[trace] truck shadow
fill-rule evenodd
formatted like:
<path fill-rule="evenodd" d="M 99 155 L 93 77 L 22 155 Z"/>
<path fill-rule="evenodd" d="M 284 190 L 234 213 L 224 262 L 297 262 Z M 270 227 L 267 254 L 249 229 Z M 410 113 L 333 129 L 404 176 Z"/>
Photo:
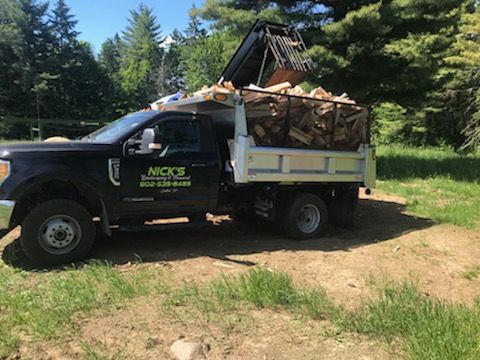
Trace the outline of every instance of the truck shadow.
<path fill-rule="evenodd" d="M 434 224 L 432 220 L 405 214 L 405 206 L 395 202 L 371 200 L 360 200 L 357 229 L 353 231 L 330 227 L 324 237 L 303 241 L 294 241 L 284 237 L 274 226 L 260 221 L 247 224 L 230 220 L 226 220 L 196 228 L 130 233 L 115 232 L 111 238 L 98 240 L 92 252 L 92 258 L 118 265 L 134 262 L 165 262 L 205 256 L 220 260 L 238 262 L 229 258 L 229 256 L 242 255 L 280 250 L 295 251 L 307 250 L 323 252 L 348 251 L 357 247 L 393 239 L 401 235 L 430 227 Z M 4 248 L 2 259 L 9 265 L 27 270 L 34 270 L 33 266 L 21 250 L 18 238 Z M 256 265 L 249 262 L 243 265 Z"/>

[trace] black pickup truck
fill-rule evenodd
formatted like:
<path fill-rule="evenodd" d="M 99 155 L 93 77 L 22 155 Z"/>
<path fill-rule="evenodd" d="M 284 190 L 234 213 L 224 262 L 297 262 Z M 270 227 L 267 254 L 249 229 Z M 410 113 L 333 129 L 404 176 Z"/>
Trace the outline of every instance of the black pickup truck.
<path fill-rule="evenodd" d="M 93 246 L 97 229 L 110 236 L 112 226 L 128 231 L 155 229 L 156 225 L 144 225 L 146 221 L 163 218 L 188 217 L 191 222 L 205 222 L 205 213 L 235 213 L 244 216 L 258 215 L 262 218 L 278 222 L 289 237 L 300 239 L 315 237 L 325 230 L 329 213 L 341 215 L 330 218 L 345 225 L 353 220 L 360 182 L 323 181 L 319 182 L 260 182 L 238 183 L 228 163 L 232 159 L 226 144 L 234 135 L 234 121 L 216 122 L 210 116 L 178 111 L 149 111 L 132 113 L 111 123 L 80 140 L 64 142 L 21 143 L 1 146 L 0 151 L 0 227 L 2 236 L 19 224 L 22 228 L 20 241 L 25 252 L 38 265 L 52 265 L 71 262 L 84 258 Z M 331 156 L 357 156 L 359 164 L 366 160 L 357 153 L 338 152 Z M 308 160 L 314 158 L 312 152 L 321 158 L 324 151 L 304 150 Z"/>

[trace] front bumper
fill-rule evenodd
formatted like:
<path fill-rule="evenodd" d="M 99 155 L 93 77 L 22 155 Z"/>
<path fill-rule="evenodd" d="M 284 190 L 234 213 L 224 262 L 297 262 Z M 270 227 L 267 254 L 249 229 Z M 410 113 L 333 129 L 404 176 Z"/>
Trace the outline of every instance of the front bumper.
<path fill-rule="evenodd" d="M 10 229 L 10 225 L 13 212 L 15 204 L 15 201 L 7 200 L 0 200 L 0 230 L 6 230 Z"/>

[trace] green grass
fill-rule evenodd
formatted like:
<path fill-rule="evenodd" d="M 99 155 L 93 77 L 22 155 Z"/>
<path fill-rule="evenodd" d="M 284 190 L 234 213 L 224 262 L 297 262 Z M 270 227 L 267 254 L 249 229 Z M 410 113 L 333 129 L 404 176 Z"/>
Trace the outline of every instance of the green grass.
<path fill-rule="evenodd" d="M 118 347 L 113 354 L 109 350 L 105 344 L 99 341 L 94 341 L 93 343 L 84 341 L 80 341 L 80 348 L 84 351 L 84 360 L 119 360 L 128 359 L 129 357 L 124 354 L 124 350 L 122 348 L 118 349 Z"/>
<path fill-rule="evenodd" d="M 379 179 L 409 180 L 414 178 L 423 179 L 429 179 L 433 177 L 443 177 L 461 181 L 472 182 L 480 182 L 480 153 L 465 155 L 459 154 L 448 148 L 428 148 L 408 147 L 401 145 L 383 145 L 377 147 Z"/>
<path fill-rule="evenodd" d="M 144 267 L 123 273 L 106 263 L 93 263 L 80 268 L 45 274 L 31 274 L 0 266 L 0 358 L 7 357 L 16 351 L 21 341 L 43 341 L 61 343 L 66 334 L 74 333 L 76 317 L 87 317 L 95 309 L 94 317 L 101 311 L 115 310 L 120 307 L 135 306 L 132 300 L 145 295 L 161 300 L 160 307 L 164 309 L 156 315 L 174 317 L 179 313 L 171 309 L 183 309 L 189 316 L 191 321 L 205 320 L 223 326 L 226 319 L 238 322 L 243 321 L 242 314 L 247 314 L 254 309 L 269 309 L 289 312 L 296 317 L 314 320 L 327 320 L 325 336 L 337 336 L 342 332 L 355 333 L 374 338 L 394 346 L 400 345 L 405 355 L 412 359 L 474 359 L 480 356 L 480 301 L 471 306 L 445 303 L 422 295 L 411 283 L 382 287 L 378 297 L 368 300 L 356 310 L 348 310 L 331 302 L 323 289 L 300 287 L 287 274 L 262 268 L 257 268 L 236 276 L 226 276 L 200 286 L 193 283 L 178 283 L 151 268 Z M 78 339 L 86 359 L 104 359 L 110 357 L 109 350 L 101 343 L 91 343 Z M 128 357 L 117 351 L 115 358 Z M 328 325 L 336 330 L 329 333 Z"/>
<path fill-rule="evenodd" d="M 86 314 L 97 309 L 113 309 L 126 305 L 128 300 L 156 291 L 161 284 L 158 273 L 151 269 L 147 270 L 137 271 L 124 275 L 106 263 L 95 263 L 85 266 L 80 269 L 69 269 L 64 271 L 38 275 L 45 281 L 30 283 L 30 278 L 37 274 L 28 274 L 4 266 L 0 268 L 0 359 L 16 349 L 20 340 L 18 334 L 26 334 L 36 340 L 58 340 L 70 328 L 74 326 L 74 315 L 80 313 Z"/>
<path fill-rule="evenodd" d="M 470 307 L 460 304 L 449 304 L 421 295 L 410 282 L 383 289 L 380 298 L 366 303 L 358 312 L 351 314 L 345 325 L 346 328 L 359 333 L 373 336 L 391 342 L 399 338 L 402 344 L 403 349 L 410 359 L 476 359 L 480 357 L 480 302 Z"/>
<path fill-rule="evenodd" d="M 465 279 L 472 281 L 479 277 L 480 275 L 480 266 L 474 266 L 474 267 L 464 272 L 462 275 Z"/>
<path fill-rule="evenodd" d="M 84 351 L 84 356 L 86 360 L 110 360 L 111 358 L 108 353 L 103 349 L 99 349 L 95 346 L 87 342 L 82 341 L 80 344 L 81 349 Z"/>
<path fill-rule="evenodd" d="M 249 306 L 261 309 L 285 310 L 297 315 L 316 320 L 321 319 L 328 319 L 336 329 L 345 332 L 352 332 L 382 340 L 387 344 L 399 343 L 406 356 L 411 359 L 475 359 L 480 357 L 480 302 L 472 306 L 449 304 L 424 296 L 409 282 L 381 289 L 378 297 L 367 301 L 358 310 L 350 311 L 333 304 L 322 289 L 297 287 L 288 275 L 260 268 L 235 277 L 224 277 L 203 288 L 188 285 L 178 290 L 177 295 L 181 293 L 180 297 L 174 295 L 176 300 L 181 299 L 175 306 L 193 307 L 203 314 L 217 313 L 222 316 Z"/>
<path fill-rule="evenodd" d="M 448 149 L 426 148 L 407 148 L 396 145 L 382 146 L 378 148 L 378 188 L 385 192 L 399 195 L 406 198 L 407 210 L 419 216 L 429 218 L 440 223 L 449 223 L 473 229 L 480 228 L 480 154 L 474 154 L 461 156 Z"/>

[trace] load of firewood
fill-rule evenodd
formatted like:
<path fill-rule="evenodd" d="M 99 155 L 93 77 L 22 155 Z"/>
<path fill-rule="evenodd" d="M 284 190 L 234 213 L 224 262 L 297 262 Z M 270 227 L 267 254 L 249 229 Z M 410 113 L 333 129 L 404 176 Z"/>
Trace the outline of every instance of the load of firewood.
<path fill-rule="evenodd" d="M 358 105 L 345 94 L 336 97 L 319 86 L 308 94 L 299 86 L 292 87 L 289 81 L 266 88 L 262 88 L 252 85 L 241 90 L 245 105 L 245 109 L 249 134 L 253 136 L 256 145 L 269 146 L 278 146 L 305 147 L 321 149 L 344 150 L 357 150 L 359 144 L 367 142 L 368 109 Z M 228 82 L 221 85 L 217 84 L 210 87 L 205 87 L 192 96 L 201 95 L 214 92 L 221 93 L 241 92 Z M 288 134 L 284 133 L 288 128 Z"/>

